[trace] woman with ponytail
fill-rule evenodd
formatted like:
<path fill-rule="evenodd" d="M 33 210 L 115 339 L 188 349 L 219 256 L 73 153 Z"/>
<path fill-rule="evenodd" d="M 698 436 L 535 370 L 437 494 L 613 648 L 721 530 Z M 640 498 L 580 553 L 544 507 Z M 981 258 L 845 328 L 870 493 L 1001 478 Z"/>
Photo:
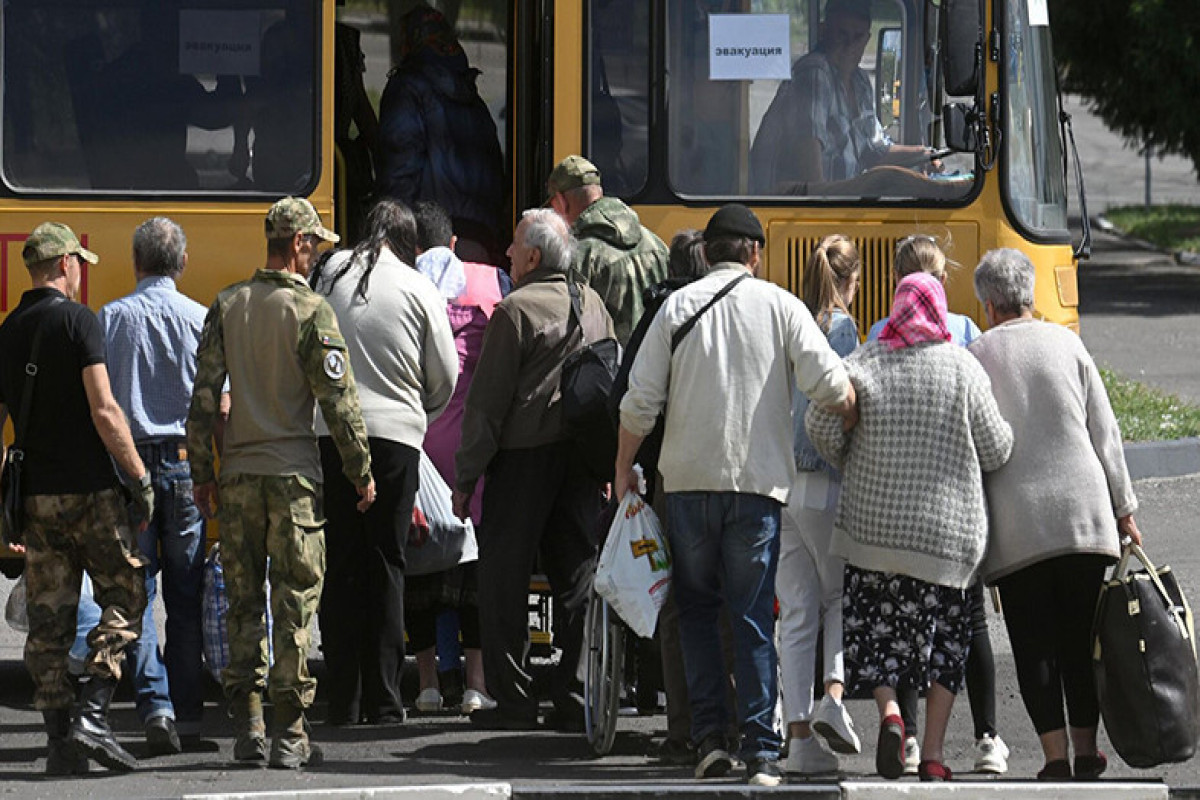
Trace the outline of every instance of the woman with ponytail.
<path fill-rule="evenodd" d="M 780 608 L 780 651 L 784 713 L 789 741 L 787 772 L 808 776 L 838 770 L 838 758 L 823 747 L 812 734 L 819 734 L 834 752 L 859 753 L 861 744 L 842 699 L 844 681 L 842 647 L 842 591 L 843 561 L 829 553 L 841 477 L 818 454 L 803 428 L 808 399 L 797 390 L 794 394 L 794 449 L 797 471 L 788 506 L 781 518 L 781 548 L 776 587 Z M 858 330 L 848 310 L 856 294 L 862 264 L 856 247 L 847 237 L 837 234 L 823 238 L 806 263 L 803 278 L 803 299 L 835 351 L 844 358 L 858 345 Z M 813 693 L 818 634 L 822 627 L 824 696 L 814 712 Z"/>

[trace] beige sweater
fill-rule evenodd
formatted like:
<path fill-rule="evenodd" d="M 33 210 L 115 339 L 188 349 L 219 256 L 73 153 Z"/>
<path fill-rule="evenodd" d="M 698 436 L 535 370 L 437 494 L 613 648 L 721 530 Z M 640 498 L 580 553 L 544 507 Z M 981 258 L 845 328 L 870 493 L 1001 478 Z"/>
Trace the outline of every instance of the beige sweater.
<path fill-rule="evenodd" d="M 1125 461 L 1120 432 L 1096 366 L 1077 335 L 1060 326 L 1031 319 L 1017 319 L 988 331 L 969 347 L 988 373 L 1000 412 L 1014 429 L 1014 450 L 1008 464 L 985 477 L 991 533 L 990 546 L 981 571 L 989 584 L 1037 561 L 1071 553 L 1120 554 L 1115 518 L 1135 512 L 1137 505 Z"/>
<path fill-rule="evenodd" d="M 799 299 L 765 280 L 744 280 L 703 315 L 671 357 L 671 335 L 745 268 L 723 262 L 702 278 L 672 294 L 658 312 L 635 359 L 621 406 L 621 425 L 641 436 L 650 433 L 661 410 L 666 407 L 666 424 L 659 466 L 666 492 L 705 491 L 759 494 L 786 504 L 795 472 L 791 413 L 793 382 L 816 404 L 841 404 L 850 389 L 843 363 Z"/>

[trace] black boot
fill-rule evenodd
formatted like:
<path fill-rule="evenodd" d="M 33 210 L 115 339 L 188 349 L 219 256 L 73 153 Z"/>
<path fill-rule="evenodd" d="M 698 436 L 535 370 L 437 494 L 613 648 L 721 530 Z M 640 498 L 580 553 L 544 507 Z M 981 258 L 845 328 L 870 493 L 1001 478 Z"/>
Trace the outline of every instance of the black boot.
<path fill-rule="evenodd" d="M 71 720 L 69 709 L 51 709 L 42 711 L 48 738 L 48 754 L 45 775 L 55 777 L 62 777 L 77 774 L 86 774 L 88 770 L 88 760 L 86 756 L 78 752 L 68 738 L 70 732 Z"/>
<path fill-rule="evenodd" d="M 71 729 L 70 740 L 77 750 L 109 769 L 120 771 L 131 771 L 137 767 L 137 760 L 117 742 L 107 720 L 109 706 L 117 684 L 112 678 L 103 678 L 93 675 L 80 683 L 80 707 L 78 715 Z"/>

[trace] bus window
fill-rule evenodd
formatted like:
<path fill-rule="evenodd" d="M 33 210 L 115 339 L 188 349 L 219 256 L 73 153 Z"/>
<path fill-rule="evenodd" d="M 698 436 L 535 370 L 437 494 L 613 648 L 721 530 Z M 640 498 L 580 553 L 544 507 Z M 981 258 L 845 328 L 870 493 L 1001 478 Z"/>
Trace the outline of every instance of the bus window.
<path fill-rule="evenodd" d="M 236 10 L 201 0 L 117 0 L 64 0 L 51 4 L 30 0 L 11 0 L 4 4 L 4 124 L 2 168 L 6 186 L 16 193 L 113 191 L 124 193 L 264 192 L 274 194 L 307 192 L 316 182 L 316 4 L 308 0 L 260 0 Z"/>
<path fill-rule="evenodd" d="M 1067 230 L 1067 206 L 1063 156 L 1060 137 L 1056 129 L 1057 116 L 1055 74 L 1048 26 L 1030 26 L 1028 18 L 1029 11 L 1024 3 L 1011 3 L 1009 7 L 1005 29 L 1007 45 L 1006 84 L 1006 151 L 1005 170 L 1007 199 L 1016 221 L 1034 233 L 1057 232 Z"/>
<path fill-rule="evenodd" d="M 629 198 L 641 191 L 646 181 L 649 161 L 650 21 L 651 4 L 641 0 L 599 0 L 588 5 L 591 13 L 587 28 L 590 32 L 589 157 L 600 171 L 606 193 Z"/>
<path fill-rule="evenodd" d="M 923 22 L 927 4 L 918 0 L 839 0 L 836 11 L 821 22 L 810 15 L 825 4 L 806 0 L 668 0 L 668 39 L 670 140 L 669 169 L 671 185 L 679 195 L 698 197 L 788 198 L 808 197 L 820 200 L 955 200 L 964 198 L 975 182 L 969 158 L 951 166 L 931 163 L 930 148 L 935 145 Z M 880 102 L 888 97 L 890 118 L 880 121 Z M 893 84 L 878 92 L 876 83 L 881 73 Z M 877 64 L 880 52 L 889 54 L 887 64 Z M 850 72 L 848 86 L 839 78 Z"/>

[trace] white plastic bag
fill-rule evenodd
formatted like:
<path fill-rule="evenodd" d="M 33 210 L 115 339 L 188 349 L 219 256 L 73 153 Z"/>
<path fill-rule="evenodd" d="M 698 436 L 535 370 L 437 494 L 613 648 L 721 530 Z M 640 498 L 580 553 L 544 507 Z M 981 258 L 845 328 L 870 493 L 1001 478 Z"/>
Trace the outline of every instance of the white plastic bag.
<path fill-rule="evenodd" d="M 459 564 L 478 560 L 478 549 L 472 520 L 460 521 L 452 512 L 452 491 L 423 449 L 420 454 L 419 475 L 419 486 L 415 500 L 415 511 L 419 512 L 425 523 L 423 529 L 416 526 L 416 515 L 405 544 L 405 575 L 418 576 L 445 571 Z"/>
<path fill-rule="evenodd" d="M 649 638 L 654 634 L 659 611 L 667 598 L 671 575 L 671 559 L 659 520 L 643 498 L 629 490 L 619 505 L 598 563 L 594 589 L 640 637 Z"/>
<path fill-rule="evenodd" d="M 28 633 L 29 628 L 26 599 L 26 580 L 23 572 L 11 589 L 6 605 L 5 614 L 8 624 L 15 630 Z"/>

